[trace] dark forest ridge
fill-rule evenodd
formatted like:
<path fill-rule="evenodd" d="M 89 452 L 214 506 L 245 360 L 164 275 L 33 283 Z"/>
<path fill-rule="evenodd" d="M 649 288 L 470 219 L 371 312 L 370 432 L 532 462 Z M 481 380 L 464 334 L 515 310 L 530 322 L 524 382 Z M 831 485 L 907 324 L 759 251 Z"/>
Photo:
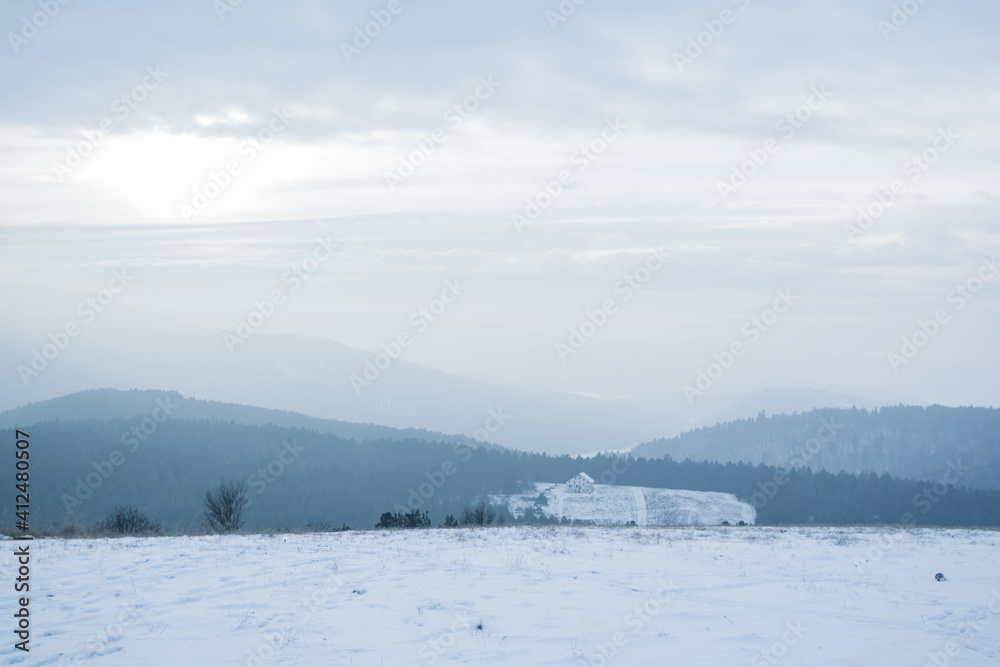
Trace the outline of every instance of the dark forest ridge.
<path fill-rule="evenodd" d="M 645 442 L 630 450 L 634 457 L 659 458 L 668 455 L 675 460 L 738 462 L 786 467 L 808 467 L 814 471 L 889 474 L 894 477 L 934 480 L 949 470 L 961 469 L 958 485 L 1000 489 L 1000 410 L 989 407 L 899 406 L 869 409 L 824 408 L 801 413 L 776 415 L 731 421 L 689 431 L 678 436 Z M 166 400 L 178 406 L 177 416 L 187 419 L 299 428 L 357 441 L 391 439 L 481 445 L 490 442 L 489 420 L 470 437 L 417 428 L 399 428 L 312 417 L 295 412 L 184 397 L 173 391 L 94 389 L 31 404 L 0 414 L 0 427 L 13 428 L 43 421 L 128 418 L 147 416 L 156 406 L 156 400 Z M 616 442 L 606 449 L 619 449 Z"/>
<path fill-rule="evenodd" d="M 687 433 L 681 438 L 644 444 L 634 456 L 611 454 L 587 458 L 526 453 L 478 443 L 467 437 L 317 419 L 286 412 L 183 398 L 174 392 L 91 390 L 0 414 L 0 429 L 30 428 L 35 446 L 33 487 L 39 500 L 34 514 L 47 524 L 94 523 L 117 504 L 134 504 L 172 529 L 191 529 L 196 524 L 200 499 L 220 478 L 246 480 L 253 504 L 247 519 L 252 528 L 297 528 L 308 523 L 370 527 L 385 510 L 428 510 L 435 523 L 490 495 L 522 493 L 536 482 L 561 482 L 583 471 L 602 484 L 730 493 L 756 507 L 759 523 L 896 523 L 930 525 L 1000 525 L 998 491 L 964 489 L 994 469 L 981 462 L 995 456 L 996 409 L 894 407 L 873 413 L 861 410 L 824 410 L 728 423 Z M 839 452 L 844 456 L 864 451 L 857 445 L 876 424 L 886 443 L 888 434 L 902 434 L 897 441 L 913 444 L 909 459 L 897 451 L 895 462 L 934 471 L 923 479 L 906 479 L 888 474 L 812 472 L 807 457 Z M 654 450 L 664 444 L 701 443 L 716 446 L 756 442 L 755 438 L 790 449 L 790 457 L 776 464 L 692 462 L 691 449 L 665 457 Z M 935 463 L 948 443 L 957 459 Z M 548 521 L 542 508 L 535 520 Z"/>
<path fill-rule="evenodd" d="M 889 474 L 895 477 L 932 480 L 942 478 L 945 472 L 959 470 L 957 484 L 987 488 L 1000 488 L 1000 409 L 980 407 L 900 406 L 871 409 L 818 409 L 801 414 L 765 416 L 728 422 L 686 432 L 676 437 L 648 442 L 633 448 L 632 453 L 638 457 L 656 458 L 668 455 L 677 460 L 741 462 L 791 468 L 808 467 L 814 471 Z"/>
<path fill-rule="evenodd" d="M 106 388 L 82 391 L 57 398 L 33 403 L 0 413 L 0 428 L 18 428 L 45 421 L 59 421 L 130 419 L 150 415 L 162 402 L 173 415 L 188 420 L 208 420 L 253 425 L 271 425 L 332 434 L 340 438 L 357 440 L 408 439 L 451 443 L 486 444 L 484 440 L 414 428 L 402 429 L 372 424 L 366 424 L 312 417 L 294 412 L 184 397 L 176 391 L 134 390 L 124 391 Z"/>

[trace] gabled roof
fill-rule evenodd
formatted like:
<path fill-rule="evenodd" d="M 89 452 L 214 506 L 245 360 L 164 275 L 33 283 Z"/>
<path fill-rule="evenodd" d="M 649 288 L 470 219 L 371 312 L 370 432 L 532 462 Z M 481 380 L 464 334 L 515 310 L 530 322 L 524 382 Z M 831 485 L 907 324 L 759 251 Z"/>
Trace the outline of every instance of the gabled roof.
<path fill-rule="evenodd" d="M 581 477 L 587 481 L 591 483 L 594 483 L 594 481 L 590 476 L 585 473 L 582 472 L 575 476 L 577 477 Z"/>

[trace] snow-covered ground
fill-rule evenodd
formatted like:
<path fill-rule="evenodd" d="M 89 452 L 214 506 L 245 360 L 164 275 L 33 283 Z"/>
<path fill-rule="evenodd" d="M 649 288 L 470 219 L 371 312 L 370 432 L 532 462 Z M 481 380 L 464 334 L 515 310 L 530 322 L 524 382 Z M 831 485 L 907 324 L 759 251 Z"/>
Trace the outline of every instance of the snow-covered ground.
<path fill-rule="evenodd" d="M 638 526 L 719 525 L 725 520 L 734 525 L 742 521 L 753 524 L 757 513 L 751 505 L 739 501 L 734 495 L 723 493 L 596 484 L 593 493 L 581 493 L 567 492 L 565 484 L 538 483 L 534 492 L 508 496 L 493 496 L 492 501 L 506 505 L 515 516 L 522 515 L 529 508 L 560 519 L 564 518 L 601 524 L 626 524 L 634 521 Z M 540 494 L 545 498 L 545 504 L 539 504 Z"/>
<path fill-rule="evenodd" d="M 880 665 L 995 665 L 1000 663 L 1000 532 L 972 530 L 724 527 L 699 528 L 579 527 L 555 526 L 263 536 L 42 540 L 32 542 L 31 654 L 12 649 L 12 594 L 5 594 L 0 664 L 133 666 L 184 665 L 340 665 L 391 667 L 415 665 Z M 13 579 L 13 542 L 3 540 L 1 560 L 5 589 Z M 934 581 L 940 570 L 948 581 Z"/>

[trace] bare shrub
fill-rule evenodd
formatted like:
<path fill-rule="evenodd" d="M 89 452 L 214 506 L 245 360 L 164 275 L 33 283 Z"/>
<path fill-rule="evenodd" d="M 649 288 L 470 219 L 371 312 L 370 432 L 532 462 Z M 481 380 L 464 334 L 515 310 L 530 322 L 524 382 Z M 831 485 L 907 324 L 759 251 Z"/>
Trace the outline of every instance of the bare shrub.
<path fill-rule="evenodd" d="M 244 481 L 233 481 L 228 482 L 220 481 L 219 487 L 206 491 L 204 502 L 204 520 L 210 530 L 217 533 L 230 533 L 239 530 L 244 524 L 242 514 L 249 501 Z"/>
<path fill-rule="evenodd" d="M 144 513 L 134 506 L 128 505 L 126 506 L 116 506 L 96 527 L 99 531 L 113 534 L 126 535 L 157 534 L 161 532 L 161 526 L 159 522 L 154 522 Z"/>
<path fill-rule="evenodd" d="M 495 509 L 491 506 L 487 506 L 484 501 L 480 501 L 475 507 L 465 507 L 458 521 L 461 525 L 470 526 L 487 526 L 495 523 L 502 524 L 502 518 L 498 519 L 498 515 Z"/>

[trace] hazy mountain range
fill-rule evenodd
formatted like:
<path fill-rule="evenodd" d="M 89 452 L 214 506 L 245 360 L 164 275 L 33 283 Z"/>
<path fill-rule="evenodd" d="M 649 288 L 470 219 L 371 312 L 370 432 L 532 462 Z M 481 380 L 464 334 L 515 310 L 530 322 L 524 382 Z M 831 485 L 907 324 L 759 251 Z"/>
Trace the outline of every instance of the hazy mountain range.
<path fill-rule="evenodd" d="M 289 335 L 258 335 L 230 354 L 219 337 L 160 334 L 152 321 L 150 330 L 128 330 L 103 343 L 80 338 L 25 383 L 17 369 L 30 368 L 40 344 L 33 347 L 0 340 L 0 366 L 10 370 L 0 377 L 0 411 L 93 388 L 175 390 L 188 397 L 295 412 L 317 418 L 461 434 L 528 451 L 576 454 L 627 449 L 647 440 L 677 435 L 688 429 L 755 415 L 762 409 L 769 413 L 806 411 L 818 407 L 874 407 L 902 402 L 919 403 L 917 399 L 879 392 L 822 390 L 788 387 L 756 392 L 724 394 L 697 404 L 682 415 L 664 406 L 675 404 L 677 390 L 612 397 L 575 394 L 539 385 L 517 385 L 473 379 L 439 371 L 398 359 L 367 385 L 352 385 L 352 378 L 362 378 L 377 354 L 319 338 Z M 183 357 L 183 365 L 172 360 Z"/>
<path fill-rule="evenodd" d="M 933 481 L 939 479 L 971 487 L 1000 488 L 1000 409 L 971 407 L 899 406 L 868 410 L 863 408 L 824 408 L 801 413 L 769 415 L 762 411 L 754 418 L 734 420 L 691 430 L 676 436 L 646 441 L 629 450 L 634 457 L 741 463 L 854 474 L 887 473 L 894 477 Z M 102 389 L 85 391 L 32 404 L 0 413 L 0 428 L 21 428 L 45 421 L 134 420 L 145 418 L 163 401 L 172 411 L 171 417 L 189 420 L 301 429 L 353 441 L 410 440 L 471 446 L 497 446 L 498 439 L 476 437 L 418 428 L 402 428 L 313 417 L 295 412 L 185 397 L 177 392 Z M 586 447 L 565 436 L 566 450 L 550 454 L 578 454 Z"/>
<path fill-rule="evenodd" d="M 537 482 L 560 483 L 583 471 L 603 485 L 728 493 L 756 508 L 759 523 L 900 523 L 915 514 L 917 523 L 943 525 L 998 525 L 998 491 L 958 488 L 977 479 L 970 472 L 951 478 L 945 474 L 929 480 L 910 480 L 888 475 L 814 472 L 793 462 L 776 466 L 601 455 L 586 458 L 525 453 L 498 446 L 477 446 L 468 437 L 317 419 L 286 412 L 183 398 L 175 392 L 97 390 L 83 392 L 0 414 L 0 435 L 12 443 L 16 427 L 31 433 L 32 526 L 92 525 L 117 505 L 134 505 L 174 531 L 198 530 L 204 493 L 224 479 L 245 481 L 251 502 L 247 515 L 248 529 L 291 528 L 315 525 L 371 527 L 385 511 L 428 510 L 435 524 L 480 499 L 529 492 Z M 940 443 L 981 438 L 990 431 L 993 414 L 968 416 L 960 409 L 932 408 L 938 438 L 928 448 L 920 440 L 907 459 L 908 465 L 922 469 L 933 467 Z M 817 413 L 720 425 L 695 434 L 733 435 L 756 427 L 777 442 L 794 441 L 818 418 L 838 425 L 849 420 L 851 411 L 826 410 Z M 961 450 L 960 465 L 982 470 L 983 451 L 990 449 L 988 437 L 983 444 Z M 9 523 L 14 514 L 4 501 L 0 513 Z M 551 521 L 541 510 L 531 521 Z M 650 443 L 638 449 L 649 450 L 660 443 Z M 859 461 L 872 459 L 860 451 Z"/>

